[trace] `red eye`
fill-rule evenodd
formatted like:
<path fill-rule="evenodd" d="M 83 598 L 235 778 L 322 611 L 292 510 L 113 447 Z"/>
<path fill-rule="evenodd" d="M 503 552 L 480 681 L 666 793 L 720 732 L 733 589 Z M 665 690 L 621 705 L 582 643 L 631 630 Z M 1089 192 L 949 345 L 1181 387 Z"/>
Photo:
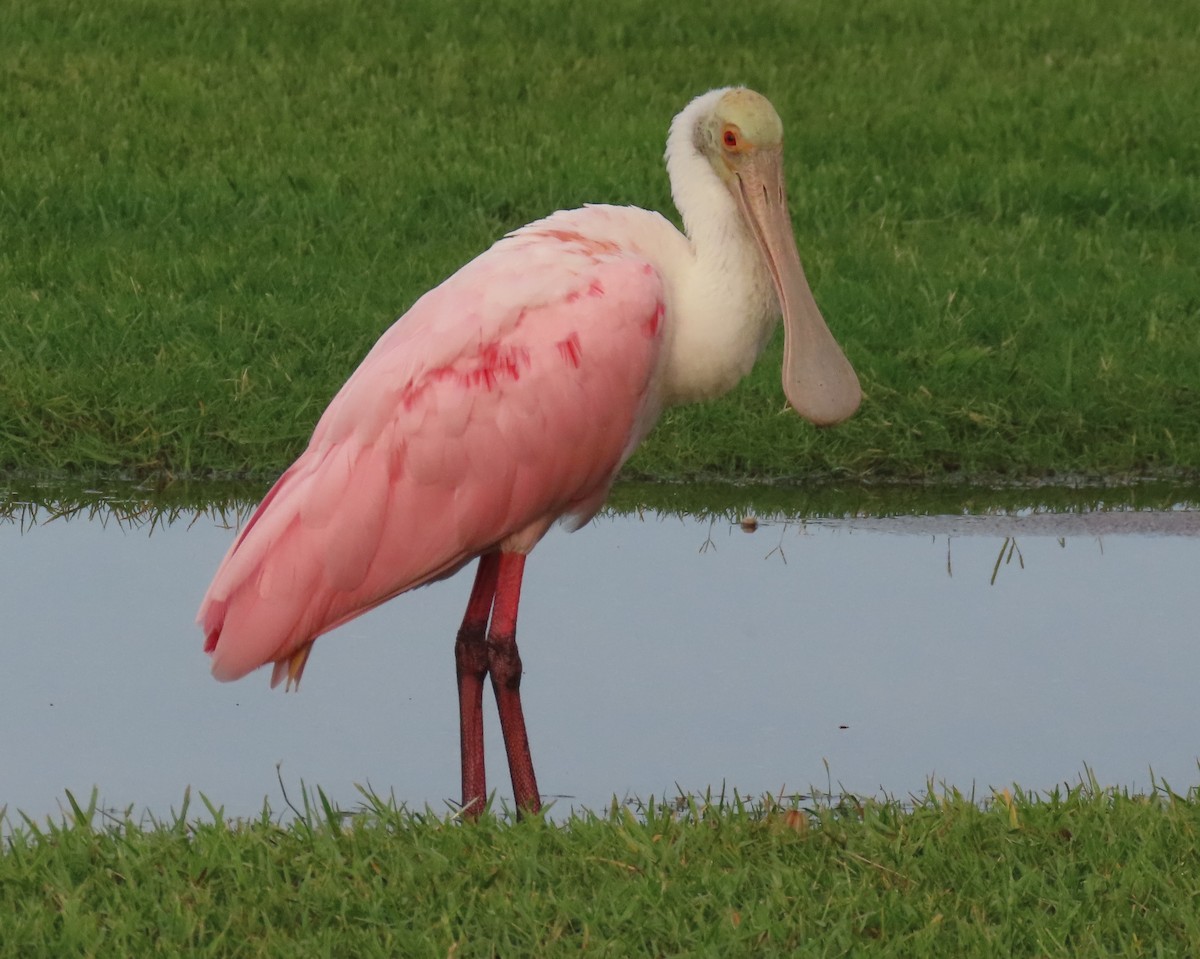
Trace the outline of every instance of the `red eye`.
<path fill-rule="evenodd" d="M 727 148 L 734 149 L 738 147 L 739 141 L 737 133 L 732 129 L 726 129 L 723 134 L 723 140 L 724 144 Z"/>

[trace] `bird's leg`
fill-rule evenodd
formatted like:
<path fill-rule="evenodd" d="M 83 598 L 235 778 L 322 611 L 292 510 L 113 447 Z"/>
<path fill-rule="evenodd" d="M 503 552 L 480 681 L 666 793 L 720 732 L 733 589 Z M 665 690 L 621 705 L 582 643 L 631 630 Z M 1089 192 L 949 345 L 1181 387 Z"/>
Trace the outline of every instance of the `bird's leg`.
<path fill-rule="evenodd" d="M 518 811 L 537 812 L 541 805 L 530 753 L 520 696 L 522 666 L 516 643 L 516 624 L 525 555 L 516 553 L 501 553 L 490 626 L 487 641 L 487 662 L 495 695 L 511 773 L 514 796 Z"/>
<path fill-rule="evenodd" d="M 483 684 L 488 671 L 487 628 L 496 588 L 500 562 L 499 553 L 488 553 L 481 557 L 464 619 L 455 644 L 455 653 L 460 715 L 460 736 L 462 771 L 462 810 L 468 818 L 478 818 L 486 804 L 486 777 L 485 773 L 482 706 Z"/>

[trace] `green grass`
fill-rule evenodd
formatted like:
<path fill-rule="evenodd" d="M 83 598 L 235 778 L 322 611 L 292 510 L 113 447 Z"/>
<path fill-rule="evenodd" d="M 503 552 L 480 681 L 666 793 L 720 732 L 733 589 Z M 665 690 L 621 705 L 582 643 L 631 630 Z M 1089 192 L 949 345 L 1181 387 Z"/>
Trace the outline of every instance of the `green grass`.
<path fill-rule="evenodd" d="M 0 957 L 165 955 L 406 957 L 555 956 L 839 956 L 1070 957 L 1195 955 L 1200 948 L 1200 797 L 1176 795 L 1160 784 L 1149 796 L 1100 789 L 1090 781 L 1038 797 L 1001 791 L 979 804 L 956 793 L 934 792 L 906 805 L 895 801 L 687 801 L 548 821 L 516 822 L 490 815 L 469 828 L 432 813 L 411 813 L 367 794 L 365 811 L 346 817 L 317 793 L 300 816 L 283 825 L 266 808 L 256 821 L 230 824 L 209 804 L 207 817 L 188 816 L 186 807 L 170 821 L 140 823 L 126 816 L 108 820 L 67 794 L 74 812 L 60 823 L 8 822 L 10 836 L 0 857 Z"/>
<path fill-rule="evenodd" d="M 988 487 L 943 484 L 877 485 L 825 483 L 798 488 L 783 484 L 675 483 L 621 481 L 615 485 L 604 510 L 623 515 L 645 511 L 736 522 L 746 515 L 797 521 L 816 517 L 980 515 L 1024 511 L 1083 513 L 1123 510 L 1200 509 L 1200 486 L 1152 482 L 1087 487 L 1043 486 Z M 97 521 L 135 528 L 193 522 L 198 515 L 209 515 L 233 525 L 245 520 L 267 491 L 266 481 L 175 481 L 163 486 L 108 480 L 83 486 L 75 479 L 29 481 L 0 474 L 0 520 L 25 528 L 63 517 L 86 516 Z"/>
<path fill-rule="evenodd" d="M 539 0 L 381 4 L 357 0 L 0 1 L 0 469 L 272 477 L 300 450 L 323 406 L 385 326 L 421 293 L 509 229 L 554 209 L 596 200 L 671 209 L 661 155 L 667 121 L 695 92 L 743 81 L 770 95 L 786 121 L 792 214 L 816 297 L 861 375 L 868 397 L 858 418 L 836 431 L 818 432 L 779 412 L 778 343 L 740 390 L 720 402 L 671 412 L 630 466 L 632 477 L 1034 477 L 1068 474 L 1195 476 L 1200 472 L 1200 111 L 1196 111 L 1200 26 L 1188 5 L 1092 0 L 983 6 L 964 0 L 910 0 L 644 4 L 630 0 L 565 8 Z"/>

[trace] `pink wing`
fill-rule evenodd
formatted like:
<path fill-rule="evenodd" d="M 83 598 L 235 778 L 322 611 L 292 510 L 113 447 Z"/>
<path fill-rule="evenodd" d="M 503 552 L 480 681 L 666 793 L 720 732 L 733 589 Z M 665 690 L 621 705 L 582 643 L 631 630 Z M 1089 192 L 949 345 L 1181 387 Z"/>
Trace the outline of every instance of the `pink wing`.
<path fill-rule="evenodd" d="M 560 515 L 574 515 L 584 523 L 601 504 L 619 467 L 652 426 L 660 411 L 652 385 L 661 345 L 664 309 L 662 280 L 648 261 L 609 242 L 590 240 L 578 232 L 591 210 L 541 221 L 501 241 L 421 299 L 386 332 L 329 405 L 305 451 L 275 484 L 231 546 L 198 611 L 215 677 L 232 680 L 274 660 L 273 685 L 285 675 L 298 682 L 311 644 L 320 635 L 401 592 L 454 572 L 469 560 L 505 541 L 528 549 Z"/>

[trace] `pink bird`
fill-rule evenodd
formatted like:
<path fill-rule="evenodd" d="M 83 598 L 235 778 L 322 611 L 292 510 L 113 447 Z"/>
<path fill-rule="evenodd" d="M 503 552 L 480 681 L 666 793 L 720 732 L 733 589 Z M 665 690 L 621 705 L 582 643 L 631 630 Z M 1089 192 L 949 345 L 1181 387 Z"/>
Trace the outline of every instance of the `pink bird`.
<path fill-rule="evenodd" d="M 278 480 L 239 534 L 216 573 L 198 613 L 215 678 L 230 681 L 273 662 L 272 684 L 298 684 L 316 638 L 399 594 L 451 575 L 476 558 L 480 561 L 455 648 L 460 715 L 463 812 L 477 817 L 486 803 L 482 707 L 484 682 L 491 676 L 518 810 L 541 808 L 520 701 L 521 662 L 515 640 L 525 557 L 557 519 L 579 528 L 600 509 L 620 468 L 668 406 L 722 395 L 747 374 L 782 316 L 785 324 L 783 388 L 790 405 L 816 425 L 832 425 L 852 415 L 862 399 L 858 379 L 817 309 L 799 259 L 785 198 L 780 117 L 766 98 L 746 88 L 724 88 L 697 97 L 673 120 L 665 160 L 686 235 L 659 214 L 636 208 L 595 205 L 555 214 L 514 231 L 421 298 L 384 333 L 323 414 L 304 453 Z"/>

